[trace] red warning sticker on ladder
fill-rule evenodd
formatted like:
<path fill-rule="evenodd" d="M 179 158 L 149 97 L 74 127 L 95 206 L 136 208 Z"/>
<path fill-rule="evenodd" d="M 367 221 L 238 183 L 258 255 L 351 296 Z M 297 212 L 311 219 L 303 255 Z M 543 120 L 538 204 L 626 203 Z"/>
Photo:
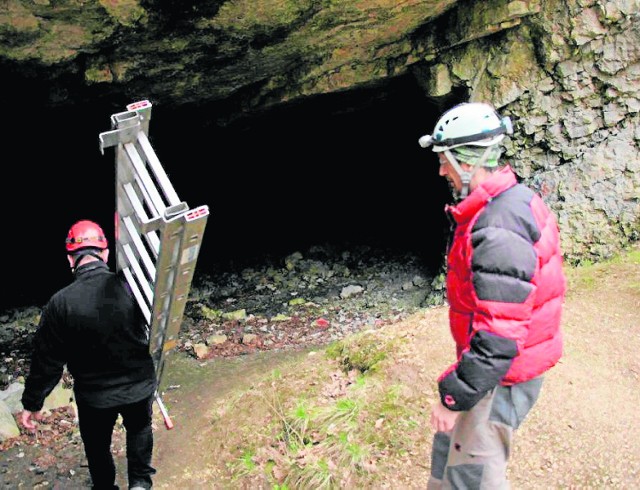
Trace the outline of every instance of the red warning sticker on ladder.
<path fill-rule="evenodd" d="M 185 216 L 186 221 L 192 221 L 207 215 L 209 214 L 208 207 L 209 206 L 203 205 L 188 212 Z"/>
<path fill-rule="evenodd" d="M 127 105 L 126 107 L 128 111 L 133 111 L 145 108 L 147 108 L 151 107 L 151 103 L 147 100 L 142 100 L 144 101 L 140 101 Z"/>

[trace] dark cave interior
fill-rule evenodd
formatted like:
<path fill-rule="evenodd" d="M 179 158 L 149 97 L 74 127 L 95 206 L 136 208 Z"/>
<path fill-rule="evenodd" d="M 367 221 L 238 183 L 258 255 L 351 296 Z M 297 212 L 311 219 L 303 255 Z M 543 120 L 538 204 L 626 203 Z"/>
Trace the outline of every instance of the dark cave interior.
<path fill-rule="evenodd" d="M 441 266 L 448 226 L 443 207 L 451 198 L 446 182 L 438 176 L 437 157 L 430 151 L 419 148 L 417 138 L 431 130 L 443 106 L 427 99 L 412 77 L 406 76 L 372 88 L 312 98 L 219 124 L 216 104 L 177 108 L 149 98 L 153 106 L 148 136 L 178 195 L 192 208 L 206 203 L 211 209 L 196 272 L 241 267 L 316 245 L 328 244 L 345 248 L 356 245 L 417 255 L 431 273 Z M 10 263 L 5 267 L 6 291 L 2 299 L 4 308 L 43 304 L 54 291 L 71 280 L 63 248 L 67 230 L 74 220 L 88 218 L 100 222 L 112 239 L 115 204 L 114 150 L 99 151 L 98 134 L 110 130 L 110 114 L 125 111 L 127 104 L 137 100 L 101 101 L 94 104 L 72 104 L 48 109 L 37 96 L 29 97 L 29 90 L 44 91 L 37 81 L 14 78 L 13 96 L 2 100 L 10 123 L 5 135 L 5 196 L 13 196 L 5 211 L 4 246 Z"/>

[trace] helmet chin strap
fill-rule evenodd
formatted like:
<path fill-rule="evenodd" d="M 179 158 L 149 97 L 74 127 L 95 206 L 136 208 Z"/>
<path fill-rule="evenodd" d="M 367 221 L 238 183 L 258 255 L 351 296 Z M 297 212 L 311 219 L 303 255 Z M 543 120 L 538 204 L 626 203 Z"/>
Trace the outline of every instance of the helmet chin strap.
<path fill-rule="evenodd" d="M 479 161 L 472 168 L 471 172 L 464 171 L 453 154 L 450 150 L 444 150 L 444 153 L 460 178 L 462 185 L 458 199 L 463 200 L 468 196 L 470 188 L 470 183 L 476 171 L 484 165 L 490 153 L 490 147 L 487 147 Z"/>
<path fill-rule="evenodd" d="M 92 256 L 101 261 L 104 262 L 103 258 L 99 254 L 99 253 L 89 249 L 90 250 L 81 250 L 74 255 L 73 268 L 72 266 L 71 270 L 74 275 L 77 269 L 78 265 L 82 258 L 88 255 Z"/>
<path fill-rule="evenodd" d="M 450 150 L 445 150 L 444 153 L 461 180 L 462 186 L 461 190 L 459 191 L 458 200 L 461 200 L 466 198 L 469 192 L 469 186 L 474 173 L 477 167 L 473 167 L 473 171 L 469 172 L 463 170 L 454 156 Z"/>

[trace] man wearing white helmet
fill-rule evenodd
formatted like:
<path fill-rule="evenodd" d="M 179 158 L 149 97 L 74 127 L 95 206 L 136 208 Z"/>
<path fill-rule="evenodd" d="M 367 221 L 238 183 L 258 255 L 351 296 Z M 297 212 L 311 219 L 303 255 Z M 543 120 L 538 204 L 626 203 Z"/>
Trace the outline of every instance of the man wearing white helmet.
<path fill-rule="evenodd" d="M 431 146 L 438 155 L 440 166 L 439 174 L 448 180 L 457 202 L 444 208 L 456 226 L 447 253 L 447 278 L 446 285 L 451 333 L 456 345 L 457 359 L 438 378 L 439 402 L 432 407 L 431 424 L 435 432 L 431 460 L 431 472 L 428 488 L 493 489 L 509 488 L 506 471 L 514 431 L 522 422 L 538 398 L 544 373 L 556 364 L 562 355 L 563 345 L 560 323 L 566 287 L 558 227 L 555 217 L 537 194 L 518 181 L 511 167 L 500 163 L 500 142 L 513 131 L 509 117 L 501 118 L 491 105 L 483 103 L 462 103 L 445 112 L 438 121 L 433 132 L 420 138 L 418 143 L 424 148 Z"/>

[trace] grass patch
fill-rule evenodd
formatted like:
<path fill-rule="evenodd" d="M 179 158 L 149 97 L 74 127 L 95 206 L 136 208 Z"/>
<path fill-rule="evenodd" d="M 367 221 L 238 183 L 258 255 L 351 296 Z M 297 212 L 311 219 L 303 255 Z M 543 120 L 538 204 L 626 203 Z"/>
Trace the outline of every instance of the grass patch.
<path fill-rule="evenodd" d="M 267 412 L 263 420 L 253 420 L 252 432 L 238 442 L 238 454 L 232 470 L 234 484 L 251 486 L 267 483 L 272 488 L 303 488 L 326 489 L 367 486 L 376 480 L 379 467 L 385 464 L 390 449 L 401 455 L 410 452 L 415 438 L 423 436 L 418 418 L 422 416 L 420 399 L 409 400 L 402 386 L 388 382 L 384 360 L 388 359 L 392 364 L 399 345 L 398 340 L 387 339 L 382 335 L 371 332 L 356 335 L 327 347 L 322 360 L 316 359 L 299 368 L 306 373 L 273 374 L 253 392 Z M 244 413 L 252 411 L 242 406 L 247 400 L 237 399 L 233 405 Z M 306 380 L 303 384 L 293 379 Z"/>
<path fill-rule="evenodd" d="M 624 267 L 626 265 L 640 265 L 640 244 L 634 243 L 609 259 L 595 263 L 587 260 L 578 266 L 565 268 L 565 272 L 568 280 L 569 291 L 576 290 L 592 291 L 597 289 L 602 286 L 603 281 L 611 275 L 612 266 Z M 634 284 L 632 288 L 639 286 Z"/>
<path fill-rule="evenodd" d="M 358 333 L 339 341 L 335 342 L 326 348 L 326 353 L 329 358 L 338 360 L 345 372 L 356 370 L 363 373 L 376 369 L 381 362 L 387 358 L 388 354 L 392 349 L 398 339 L 389 339 L 377 334 L 377 331 L 367 331 Z"/>

